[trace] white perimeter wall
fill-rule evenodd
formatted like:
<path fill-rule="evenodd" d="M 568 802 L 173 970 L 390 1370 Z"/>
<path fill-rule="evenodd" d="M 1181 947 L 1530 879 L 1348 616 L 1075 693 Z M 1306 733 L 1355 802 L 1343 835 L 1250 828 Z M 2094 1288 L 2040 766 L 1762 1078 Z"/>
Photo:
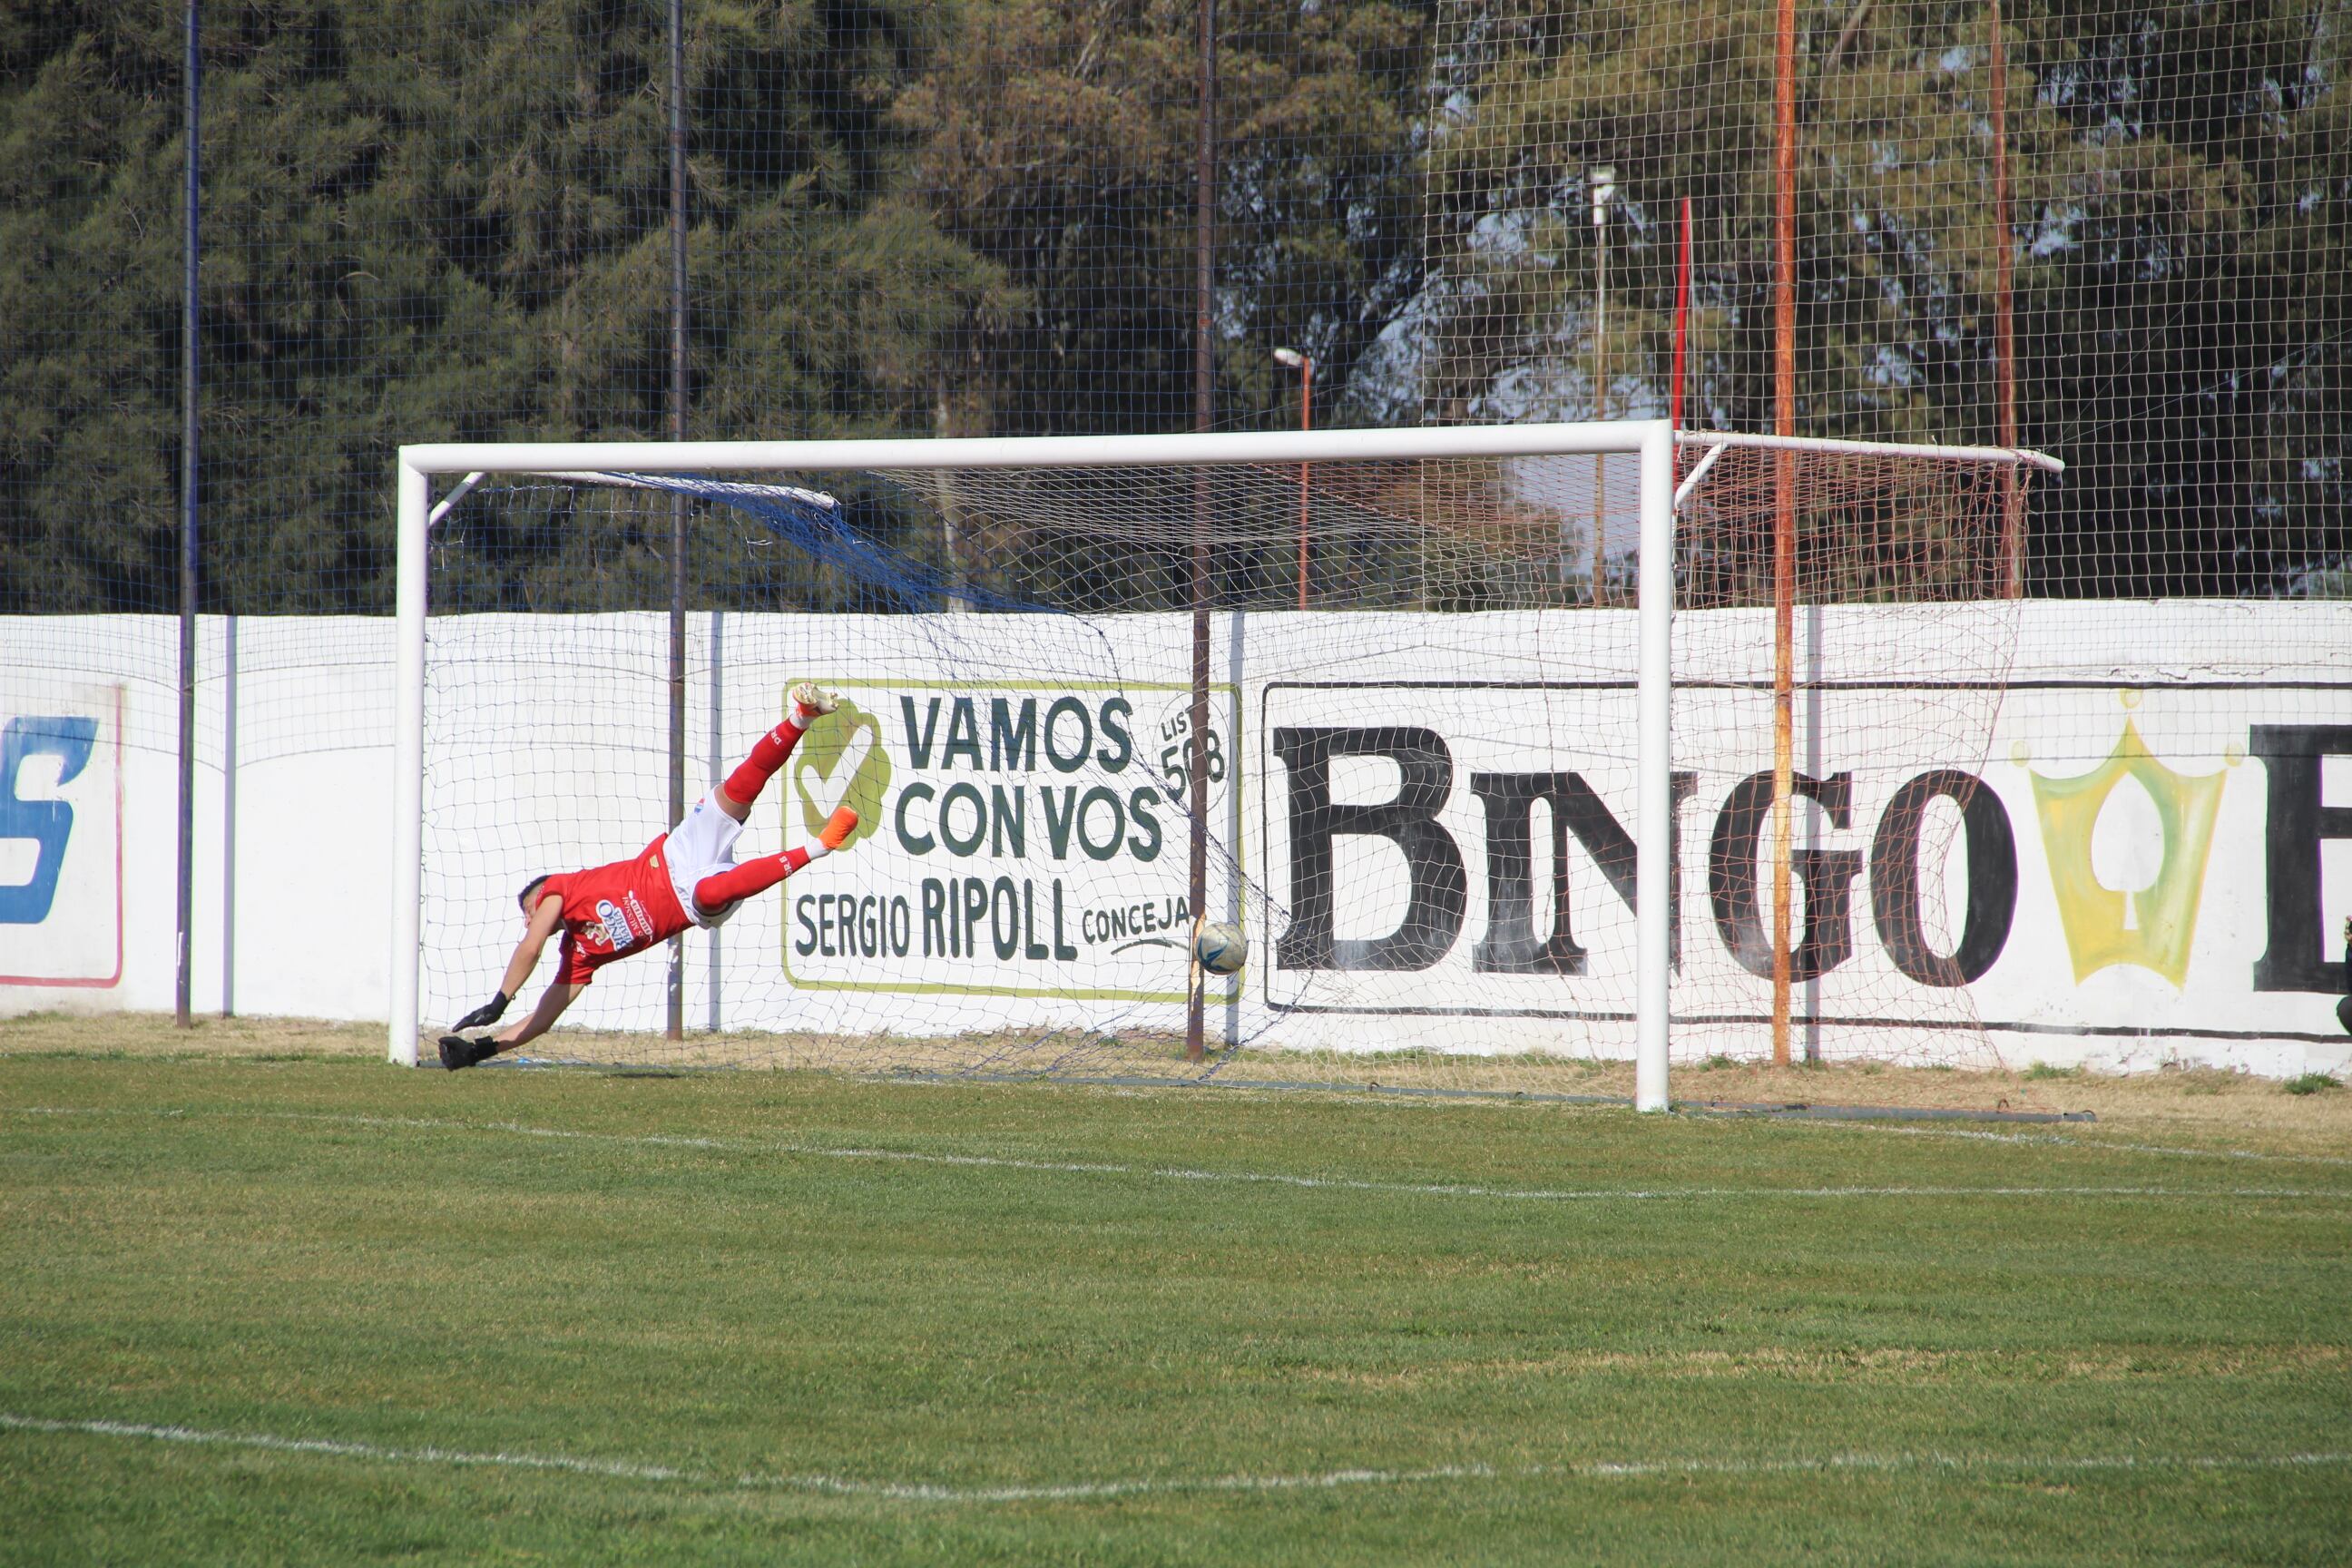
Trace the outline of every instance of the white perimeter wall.
<path fill-rule="evenodd" d="M 1897 681 L 1823 668 L 1800 706 L 1800 768 L 1853 774 L 1853 816 L 1843 830 L 1808 806 L 1807 843 L 1868 851 L 1875 817 L 1906 779 L 1939 766 L 1981 772 L 2014 841 L 2011 926 L 1969 998 L 2006 1059 L 2138 1065 L 2197 1058 L 2277 1073 L 2342 1067 L 2348 1044 L 2335 1022 L 2343 921 L 2352 913 L 2352 605 L 2172 603 L 2025 605 L 1989 748 L 1952 719 L 1954 756 L 1938 756 L 1938 716 L 1989 678 L 1981 655 L 1940 655 L 1925 622 L 1889 617 L 1879 637 L 1906 673 Z M 203 623 L 194 961 L 196 1008 L 361 1020 L 386 1016 L 393 625 L 374 619 L 246 618 L 235 625 L 237 681 L 227 680 L 229 625 Z M 167 617 L 103 616 L 0 620 L 0 1012 L 171 1008 L 174 984 L 176 625 Z M 1454 793 L 1437 819 L 1459 844 L 1472 882 L 1457 948 L 1420 972 L 1359 977 L 1344 1029 L 1301 1032 L 1317 1042 L 1381 1044 L 1380 1008 L 1491 998 L 1496 984 L 1468 960 L 1488 908 L 1472 773 L 1590 768 L 1597 783 L 1629 761 L 1633 672 L 1601 615 L 1365 618 L 1364 658 L 1334 660 L 1339 616 L 1219 618 L 1219 728 L 1236 736 L 1250 796 L 1237 812 L 1244 862 L 1277 901 L 1289 898 L 1286 772 L 1271 749 L 1277 729 L 1413 721 L 1439 731 L 1455 759 Z M 1739 686 L 1759 669 L 1694 668 L 1721 686 L 1678 698 L 1677 763 L 1702 775 L 1683 820 L 1684 941 L 1693 953 L 1725 940 L 1708 905 L 1707 844 L 1727 783 L 1769 764 L 1769 695 Z M 966 679 L 974 639 L 1005 638 L 996 666 L 1019 669 L 1023 627 L 1010 617 L 955 617 L 951 637 L 904 619 L 729 616 L 730 647 L 791 647 L 875 649 L 861 668 L 808 672 L 850 680 L 887 658 L 886 685 Z M 576 735 L 623 734 L 638 762 L 660 743 L 642 720 L 661 707 L 658 689 L 624 700 L 552 663 L 518 667 L 507 699 Z M 1854 958 L 1799 1001 L 1834 1015 L 1843 984 L 1873 1009 L 1906 1006 L 1879 941 L 1867 875 L 1854 881 Z M 1135 643 L 1130 679 L 1181 678 L 1171 616 L 1093 623 Z M 781 694 L 765 670 L 727 683 L 722 741 L 745 745 L 770 722 Z M 632 852 L 660 826 L 659 771 L 628 763 L 648 820 L 597 828 L 577 859 Z M 1405 899 L 1404 871 L 1356 845 L 1334 873 L 1365 882 L 1370 909 Z M 1494 690 L 1498 673 L 1574 667 L 1579 689 L 1515 697 Z M 545 819 L 519 826 L 533 844 L 567 843 L 569 814 L 559 797 L 526 795 Z M 608 628 L 641 622 L 647 669 L 659 667 L 665 619 L 603 616 Z M 692 789 L 705 782 L 708 687 L 697 687 Z M 1677 632 L 1688 650 L 1721 635 L 1727 617 L 1684 616 Z M 1252 963 L 1277 1002 L 1285 978 L 1262 952 Z M 1951 999 L 1920 991 L 1919 1018 L 1948 1016 Z M 755 963 L 769 944 L 745 941 L 730 964 Z M 1612 755 L 1577 755 L 1581 735 Z"/>

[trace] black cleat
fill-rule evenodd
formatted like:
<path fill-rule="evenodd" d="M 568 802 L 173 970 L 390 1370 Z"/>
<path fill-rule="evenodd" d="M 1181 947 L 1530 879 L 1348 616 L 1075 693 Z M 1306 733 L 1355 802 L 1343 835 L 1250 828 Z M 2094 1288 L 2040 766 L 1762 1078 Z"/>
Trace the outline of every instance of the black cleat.
<path fill-rule="evenodd" d="M 439 1041 L 439 1058 L 444 1068 L 453 1071 L 477 1065 L 496 1054 L 497 1047 L 490 1029 L 482 1028 L 444 1035 Z"/>

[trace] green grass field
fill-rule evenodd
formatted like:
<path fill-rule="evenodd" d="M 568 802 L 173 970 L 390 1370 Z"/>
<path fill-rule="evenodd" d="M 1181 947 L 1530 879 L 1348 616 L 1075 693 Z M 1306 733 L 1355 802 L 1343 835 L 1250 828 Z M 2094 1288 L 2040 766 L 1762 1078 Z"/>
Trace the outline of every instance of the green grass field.
<path fill-rule="evenodd" d="M 1552 1104 L 1402 1101 L 1279 1093 L 893 1085 L 757 1071 L 663 1078 L 529 1071 L 406 1072 L 358 1059 L 121 1058 L 0 1055 L 0 1562 L 1503 1563 L 2321 1563 L 2352 1553 L 2352 1153 L 2336 1120 L 2236 1137 L 2108 1116 L 2091 1127 L 1925 1130 L 1668 1117 Z"/>

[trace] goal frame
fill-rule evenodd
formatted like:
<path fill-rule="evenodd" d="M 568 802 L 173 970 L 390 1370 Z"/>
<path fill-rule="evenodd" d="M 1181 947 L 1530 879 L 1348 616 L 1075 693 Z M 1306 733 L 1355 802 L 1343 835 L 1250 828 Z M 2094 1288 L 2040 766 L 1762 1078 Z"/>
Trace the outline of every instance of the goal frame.
<path fill-rule="evenodd" d="M 394 772 L 388 1059 L 403 1066 L 418 1062 L 428 563 L 431 531 L 465 493 L 490 475 L 527 474 L 555 478 L 597 471 L 677 473 L 1264 465 L 1573 456 L 1638 458 L 1637 629 L 1637 785 L 1633 836 L 1636 849 L 1636 1108 L 1646 1112 L 1667 1110 L 1671 945 L 1670 910 L 1672 638 L 1677 510 L 1711 459 L 1703 456 L 1677 495 L 1677 449 L 1744 446 L 2059 467 L 2042 454 L 1998 448 L 1917 446 L 1677 431 L 1668 419 L 1419 428 L 1214 433 L 1105 437 L 594 443 L 441 443 L 402 446 L 397 456 Z M 460 479 L 436 506 L 432 485 L 442 475 Z"/>

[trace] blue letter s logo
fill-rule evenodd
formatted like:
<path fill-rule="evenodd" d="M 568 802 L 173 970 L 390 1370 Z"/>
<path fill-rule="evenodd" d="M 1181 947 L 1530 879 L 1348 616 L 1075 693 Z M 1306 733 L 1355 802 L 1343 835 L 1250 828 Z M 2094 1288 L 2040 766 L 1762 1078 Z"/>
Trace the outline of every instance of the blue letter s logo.
<path fill-rule="evenodd" d="M 93 750 L 99 721 L 86 717 L 12 718 L 0 731 L 0 839 L 31 839 L 38 848 L 30 880 L 20 885 L 0 886 L 0 923 L 39 924 L 47 919 L 52 906 L 73 821 L 73 806 L 60 800 L 25 801 L 17 796 L 17 779 L 22 763 L 36 756 L 49 755 L 60 759 L 59 784 L 68 783 L 83 771 Z"/>

